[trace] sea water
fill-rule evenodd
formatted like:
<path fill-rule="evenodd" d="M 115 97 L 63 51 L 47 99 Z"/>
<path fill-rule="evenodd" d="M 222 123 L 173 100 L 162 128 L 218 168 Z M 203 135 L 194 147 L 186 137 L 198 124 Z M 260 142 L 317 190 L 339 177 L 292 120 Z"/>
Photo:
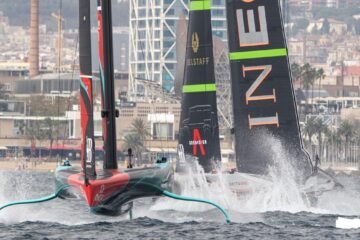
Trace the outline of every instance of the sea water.
<path fill-rule="evenodd" d="M 152 199 L 136 201 L 133 220 L 129 220 L 128 216 L 116 217 L 106 217 L 90 214 L 85 203 L 78 201 L 67 201 L 56 199 L 50 202 L 33 205 L 16 206 L 0 211 L 0 239 L 190 239 L 317 239 L 360 239 L 360 229 L 351 229 L 345 230 L 336 228 L 336 222 L 339 217 L 354 218 L 360 213 L 355 207 L 351 213 L 349 207 L 358 204 L 358 199 L 343 197 L 345 208 L 341 207 L 334 212 L 326 207 L 307 209 L 309 211 L 290 212 L 286 209 L 275 211 L 242 211 L 242 205 L 231 206 L 229 213 L 234 223 L 226 224 L 223 217 L 215 208 L 198 209 L 191 204 L 182 210 L 183 202 L 173 202 L 172 206 L 164 197 L 154 202 Z M 54 190 L 52 185 L 53 175 L 49 173 L 11 172 L 1 172 L 0 177 L 0 194 L 1 203 L 19 199 L 23 196 L 30 197 L 40 197 L 50 193 Z M 343 176 L 338 179 L 355 194 L 360 192 L 360 176 Z M 14 184 L 25 179 L 29 179 L 24 185 Z M 226 205 L 227 200 L 223 200 L 222 204 Z M 222 199 L 218 197 L 219 203 Z"/>
<path fill-rule="evenodd" d="M 281 151 L 281 143 L 274 143 L 272 151 L 277 167 L 269 168 L 269 178 L 273 184 L 255 187 L 245 199 L 238 198 L 230 189 L 226 174 L 222 174 L 221 168 L 211 177 L 212 181 L 208 180 L 201 167 L 197 163 L 192 164 L 185 175 L 176 176 L 181 183 L 182 195 L 210 200 L 219 204 L 226 208 L 232 220 L 232 224 L 227 224 L 220 212 L 209 205 L 190 202 L 177 201 L 163 197 L 159 199 L 143 199 L 136 201 L 134 211 L 134 220 L 129 220 L 129 216 L 111 217 L 98 216 L 91 214 L 84 201 L 56 199 L 50 202 L 32 205 L 14 206 L 0 211 L 0 239 L 154 239 L 282 239 L 360 239 L 360 229 L 354 228 L 345 230 L 336 228 L 336 223 L 340 218 L 355 219 L 360 215 L 360 177 L 343 175 L 337 178 L 345 186 L 344 190 L 325 193 L 321 195 L 317 207 L 310 207 L 301 196 L 294 175 L 294 169 L 288 163 L 288 156 Z M 42 197 L 50 194 L 54 191 L 53 174 L 21 171 L 0 172 L 0 205 L 11 201 Z"/>

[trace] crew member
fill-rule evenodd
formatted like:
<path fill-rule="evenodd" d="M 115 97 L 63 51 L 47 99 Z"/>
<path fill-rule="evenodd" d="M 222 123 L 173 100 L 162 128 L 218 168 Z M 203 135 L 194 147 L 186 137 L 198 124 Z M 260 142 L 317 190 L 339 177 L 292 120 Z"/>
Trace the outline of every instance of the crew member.
<path fill-rule="evenodd" d="M 127 168 L 133 168 L 132 164 L 132 160 L 131 160 L 133 155 L 132 154 L 132 149 L 130 148 L 128 148 L 128 154 L 129 160 Z"/>
<path fill-rule="evenodd" d="M 318 165 L 321 165 L 320 159 L 318 155 L 319 154 L 316 154 L 315 159 L 315 163 L 313 171 L 315 173 L 317 173 L 318 169 Z"/>

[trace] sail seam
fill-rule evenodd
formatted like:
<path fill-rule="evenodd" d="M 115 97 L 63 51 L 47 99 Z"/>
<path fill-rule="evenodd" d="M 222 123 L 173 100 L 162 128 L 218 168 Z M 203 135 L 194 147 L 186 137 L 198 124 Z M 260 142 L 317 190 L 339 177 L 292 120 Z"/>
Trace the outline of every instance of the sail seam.
<path fill-rule="evenodd" d="M 229 53 L 229 59 L 231 60 L 235 60 L 254 59 L 263 58 L 274 57 L 287 56 L 287 52 L 286 48 L 280 48 L 278 49 L 259 50 L 251 51 L 237 52 L 233 52 Z"/>
<path fill-rule="evenodd" d="M 208 92 L 215 92 L 216 90 L 216 84 L 194 84 L 192 85 L 184 85 L 182 91 L 184 93 L 191 93 Z"/>
<path fill-rule="evenodd" d="M 209 10 L 211 9 L 211 1 L 209 0 L 203 0 L 201 1 L 191 1 L 190 4 L 190 11 Z"/>

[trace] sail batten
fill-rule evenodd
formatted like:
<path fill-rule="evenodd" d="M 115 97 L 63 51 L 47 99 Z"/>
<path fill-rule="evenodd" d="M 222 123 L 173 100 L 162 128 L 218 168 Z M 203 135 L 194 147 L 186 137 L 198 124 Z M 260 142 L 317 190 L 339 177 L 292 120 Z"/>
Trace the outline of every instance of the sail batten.
<path fill-rule="evenodd" d="M 189 10 L 192 11 L 193 11 L 210 10 L 211 8 L 211 0 L 199 0 L 195 1 L 191 1 L 190 3 Z"/>
<path fill-rule="evenodd" d="M 183 93 L 191 93 L 208 92 L 215 92 L 216 90 L 216 84 L 193 84 L 189 85 L 183 85 Z"/>
<path fill-rule="evenodd" d="M 277 49 L 259 50 L 250 51 L 234 52 L 230 52 L 229 55 L 229 59 L 231 60 L 235 60 L 254 59 L 271 57 L 276 57 L 287 56 L 287 49 L 285 48 L 281 48 Z"/>

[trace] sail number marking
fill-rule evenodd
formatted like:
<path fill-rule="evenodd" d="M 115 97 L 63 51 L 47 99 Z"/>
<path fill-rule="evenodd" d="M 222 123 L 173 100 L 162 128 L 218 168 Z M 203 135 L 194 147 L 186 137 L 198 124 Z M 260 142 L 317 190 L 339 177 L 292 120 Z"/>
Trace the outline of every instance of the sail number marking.
<path fill-rule="evenodd" d="M 206 155 L 205 149 L 204 147 L 207 143 L 206 139 L 204 140 L 202 140 L 199 129 L 195 128 L 193 130 L 193 140 L 189 142 L 190 147 L 192 144 L 193 148 L 193 155 L 196 156 L 197 156 L 197 146 L 199 146 L 201 155 L 204 156 Z"/>
<path fill-rule="evenodd" d="M 91 167 L 92 160 L 93 144 L 93 140 L 91 138 L 87 138 L 86 141 L 87 144 L 86 149 L 86 162 L 87 166 L 90 166 Z"/>

